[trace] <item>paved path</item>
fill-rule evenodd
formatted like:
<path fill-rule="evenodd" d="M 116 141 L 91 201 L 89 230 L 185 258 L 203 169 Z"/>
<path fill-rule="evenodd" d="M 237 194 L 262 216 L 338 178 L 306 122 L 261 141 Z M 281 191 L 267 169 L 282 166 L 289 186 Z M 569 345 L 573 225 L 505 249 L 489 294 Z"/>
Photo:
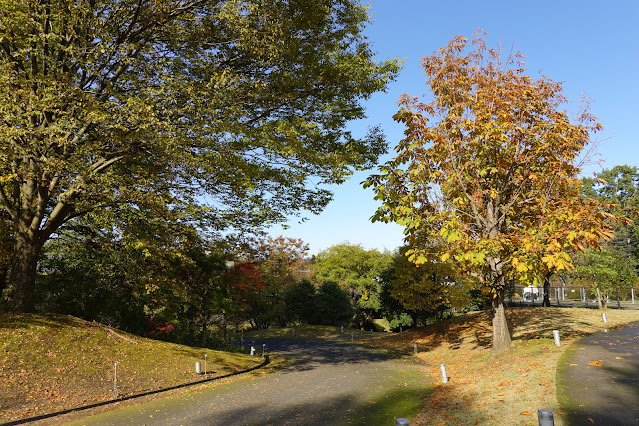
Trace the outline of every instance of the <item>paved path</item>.
<path fill-rule="evenodd" d="M 567 423 L 577 425 L 624 425 L 639 425 L 639 322 L 635 322 L 621 328 L 592 335 L 583 339 L 567 353 L 560 362 L 557 380 L 561 404 L 567 414 Z"/>
<path fill-rule="evenodd" d="M 286 425 L 395 424 L 393 417 L 382 419 L 376 411 L 377 406 L 399 403 L 398 409 L 410 398 L 419 405 L 419 394 L 424 393 L 428 384 L 425 380 L 427 375 L 410 357 L 399 358 L 391 353 L 372 349 L 357 345 L 286 339 L 255 339 L 255 346 L 261 354 L 262 343 L 266 342 L 268 352 L 282 352 L 297 359 L 292 366 L 282 371 L 260 377 L 251 377 L 232 383 L 176 397 L 166 398 L 80 420 L 76 424 L 97 425 L 117 425 L 132 424 L 143 425 L 238 425 L 269 424 Z M 393 413 L 399 417 L 403 417 L 402 413 Z"/>

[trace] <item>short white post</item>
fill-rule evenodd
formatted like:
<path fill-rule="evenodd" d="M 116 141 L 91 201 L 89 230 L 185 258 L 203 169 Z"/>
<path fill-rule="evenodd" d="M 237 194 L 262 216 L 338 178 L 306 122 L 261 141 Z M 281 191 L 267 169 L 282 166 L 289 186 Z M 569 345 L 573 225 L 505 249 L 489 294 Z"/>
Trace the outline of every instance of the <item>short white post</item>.
<path fill-rule="evenodd" d="M 554 342 L 556 346 L 561 346 L 559 330 L 553 330 Z"/>
<path fill-rule="evenodd" d="M 630 303 L 635 304 L 635 295 L 634 288 L 635 287 L 631 288 L 631 294 L 632 302 Z"/>
<path fill-rule="evenodd" d="M 607 317 L 605 312 L 602 313 L 602 318 L 604 323 L 607 323 Z"/>
<path fill-rule="evenodd" d="M 295 336 L 295 329 L 294 328 L 290 331 L 292 332 L 292 336 Z"/>
<path fill-rule="evenodd" d="M 118 396 L 117 379 L 117 362 L 115 362 L 114 365 L 114 389 L 115 397 L 117 400 Z"/>
<path fill-rule="evenodd" d="M 355 333 L 351 332 L 351 341 L 354 341 L 354 334 Z"/>
<path fill-rule="evenodd" d="M 199 375 L 201 374 L 201 364 L 199 361 L 195 363 L 195 373 Z"/>
<path fill-rule="evenodd" d="M 413 350 L 415 355 L 416 354 L 418 353 L 417 344 L 418 343 L 414 343 L 413 346 Z"/>
<path fill-rule="evenodd" d="M 342 324 L 341 329 L 341 333 L 344 333 L 344 327 Z"/>
<path fill-rule="evenodd" d="M 400 333 L 403 332 L 403 327 L 404 326 L 400 325 Z"/>
<path fill-rule="evenodd" d="M 264 357 L 265 353 L 265 344 L 263 344 L 263 348 L 262 357 Z"/>
<path fill-rule="evenodd" d="M 250 356 L 253 357 L 255 354 L 255 350 L 254 346 L 251 346 L 250 352 Z"/>
<path fill-rule="evenodd" d="M 448 378 L 445 364 L 440 364 L 440 367 L 441 379 L 443 383 L 447 383 L 448 382 Z"/>

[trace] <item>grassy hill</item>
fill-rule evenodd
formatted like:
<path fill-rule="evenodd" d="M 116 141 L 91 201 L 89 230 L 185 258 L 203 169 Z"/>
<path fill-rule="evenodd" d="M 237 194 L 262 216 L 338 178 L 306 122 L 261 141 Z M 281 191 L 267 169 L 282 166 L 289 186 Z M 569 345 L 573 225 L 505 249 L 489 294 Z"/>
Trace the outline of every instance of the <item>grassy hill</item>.
<path fill-rule="evenodd" d="M 114 398 L 114 363 L 117 362 L 118 382 L 118 394 L 123 396 L 199 380 L 204 377 L 195 374 L 194 368 L 195 362 L 200 361 L 204 369 L 204 354 L 207 354 L 207 372 L 215 377 L 255 366 L 256 360 L 248 356 L 179 345 L 134 336 L 115 329 L 69 316 L 50 314 L 24 314 L 20 315 L 0 315 L 0 423 L 20 418 L 53 412 Z"/>

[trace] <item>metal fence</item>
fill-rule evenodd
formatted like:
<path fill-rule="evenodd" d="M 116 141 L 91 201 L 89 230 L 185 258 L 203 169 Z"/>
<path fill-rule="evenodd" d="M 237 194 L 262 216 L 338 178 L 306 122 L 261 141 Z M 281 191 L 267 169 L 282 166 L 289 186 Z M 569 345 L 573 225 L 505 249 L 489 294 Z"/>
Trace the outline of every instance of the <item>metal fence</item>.
<path fill-rule="evenodd" d="M 555 306 L 574 307 L 593 307 L 597 305 L 596 289 L 587 287 L 571 286 L 551 286 L 549 294 L 551 305 Z M 515 285 L 506 291 L 506 300 L 510 305 L 525 306 L 540 306 L 543 302 L 543 287 L 539 287 Z M 607 303 L 609 307 L 630 308 L 639 307 L 639 291 L 639 287 L 634 287 L 630 288 L 622 289 L 615 288 L 609 296 Z"/>

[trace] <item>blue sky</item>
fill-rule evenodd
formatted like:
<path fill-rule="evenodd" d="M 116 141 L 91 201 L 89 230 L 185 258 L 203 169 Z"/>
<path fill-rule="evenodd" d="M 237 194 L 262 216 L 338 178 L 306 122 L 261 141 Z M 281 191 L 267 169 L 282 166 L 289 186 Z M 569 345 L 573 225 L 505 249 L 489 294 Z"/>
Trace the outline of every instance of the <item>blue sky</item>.
<path fill-rule="evenodd" d="M 639 166 L 639 137 L 635 126 L 639 121 L 639 0 L 579 1 L 565 0 L 545 1 L 478 1 L 376 0 L 371 6 L 372 22 L 366 33 L 380 59 L 397 57 L 404 60 L 404 67 L 397 80 L 390 85 L 387 92 L 374 95 L 366 104 L 368 119 L 351 127 L 354 133 L 363 135 L 370 125 L 380 125 L 387 136 L 390 152 L 381 162 L 391 159 L 394 147 L 403 136 L 403 127 L 391 119 L 397 108 L 396 103 L 402 93 L 418 96 L 428 93 L 420 63 L 421 58 L 430 55 L 456 35 L 471 36 L 478 27 L 489 33 L 486 38 L 489 47 L 496 47 L 500 42 L 505 49 L 512 46 L 526 56 L 525 61 L 529 76 L 538 77 L 540 71 L 553 80 L 564 82 L 564 94 L 573 102 L 567 108 L 575 108 L 582 94 L 592 100 L 591 111 L 606 128 L 596 136 L 601 165 L 592 164 L 584 169 L 584 175 L 621 164 Z M 269 232 L 273 235 L 301 238 L 310 245 L 312 254 L 334 245 L 345 242 L 359 244 L 368 249 L 393 250 L 402 244 L 402 228 L 394 224 L 371 223 L 370 218 L 378 207 L 371 190 L 364 190 L 360 184 L 372 172 L 359 172 L 343 185 L 331 187 L 335 194 L 333 202 L 321 213 L 300 224 L 293 218 L 289 223 L 290 229 L 272 228 Z"/>

